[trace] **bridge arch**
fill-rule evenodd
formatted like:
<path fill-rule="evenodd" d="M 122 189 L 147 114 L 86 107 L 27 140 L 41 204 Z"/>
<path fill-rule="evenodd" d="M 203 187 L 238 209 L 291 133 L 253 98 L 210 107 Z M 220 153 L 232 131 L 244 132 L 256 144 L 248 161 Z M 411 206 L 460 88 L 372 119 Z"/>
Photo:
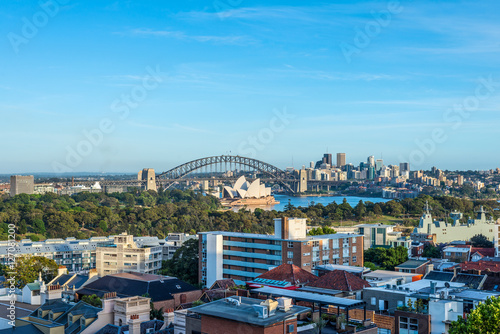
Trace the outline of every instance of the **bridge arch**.
<path fill-rule="evenodd" d="M 219 156 L 212 156 L 194 160 L 183 164 L 157 175 L 157 179 L 161 182 L 162 179 L 174 180 L 178 180 L 191 173 L 206 166 L 231 163 L 248 166 L 265 174 L 275 180 L 291 193 L 295 192 L 292 186 L 290 186 L 289 182 L 294 181 L 292 176 L 290 181 L 290 175 L 288 175 L 282 170 L 272 165 L 262 161 L 251 158 L 238 156 L 226 155 Z M 173 184 L 173 182 L 163 188 L 167 189 Z"/>

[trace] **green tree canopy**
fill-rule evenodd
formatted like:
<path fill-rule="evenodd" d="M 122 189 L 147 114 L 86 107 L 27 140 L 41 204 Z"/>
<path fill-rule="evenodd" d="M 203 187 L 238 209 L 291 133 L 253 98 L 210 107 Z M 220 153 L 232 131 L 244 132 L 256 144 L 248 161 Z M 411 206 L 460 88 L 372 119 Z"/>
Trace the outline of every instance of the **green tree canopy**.
<path fill-rule="evenodd" d="M 379 247 L 375 248 L 371 248 L 365 251 L 364 256 L 364 260 L 372 263 L 379 266 L 382 270 L 394 270 L 394 267 L 408 260 L 408 249 L 402 246 L 399 246 L 394 248 L 385 248 Z"/>
<path fill-rule="evenodd" d="M 160 273 L 164 275 L 174 276 L 182 280 L 191 284 L 198 284 L 199 248 L 198 239 L 190 239 L 185 242 L 174 254 L 172 259 L 164 261 Z"/>
<path fill-rule="evenodd" d="M 93 306 L 98 307 L 102 307 L 102 302 L 100 298 L 96 295 L 95 294 L 91 295 L 84 295 L 81 300 Z"/>
<path fill-rule="evenodd" d="M 19 288 L 23 288 L 26 284 L 34 282 L 39 276 L 40 272 L 42 275 L 42 280 L 47 283 L 53 279 L 57 274 L 58 265 L 54 260 L 43 257 L 35 256 L 24 256 L 16 258 L 14 269 L 6 272 L 6 279 L 14 278 L 16 282 L 16 286 Z"/>
<path fill-rule="evenodd" d="M 488 241 L 487 237 L 482 234 L 479 234 L 474 236 L 470 239 L 472 247 L 478 247 L 491 248 L 493 247 L 493 243 L 489 240 Z"/>
<path fill-rule="evenodd" d="M 489 334 L 500 333 L 500 297 L 491 297 L 484 302 L 479 304 L 468 316 L 466 320 L 459 316 L 458 320 L 451 323 L 449 331 L 449 334 Z"/>

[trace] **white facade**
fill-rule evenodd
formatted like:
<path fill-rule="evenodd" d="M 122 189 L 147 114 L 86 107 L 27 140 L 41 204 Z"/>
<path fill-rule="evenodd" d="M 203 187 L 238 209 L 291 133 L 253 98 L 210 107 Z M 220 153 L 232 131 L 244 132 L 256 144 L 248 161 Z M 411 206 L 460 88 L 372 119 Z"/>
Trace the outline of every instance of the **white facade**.
<path fill-rule="evenodd" d="M 429 314 L 431 314 L 431 334 L 435 334 L 448 333 L 449 326 L 449 322 L 458 320 L 458 316 L 463 316 L 463 302 L 459 301 L 449 300 L 430 300 L 428 305 L 429 309 Z"/>
<path fill-rule="evenodd" d="M 492 241 L 496 240 L 498 235 L 496 222 L 494 220 L 486 218 L 486 213 L 482 207 L 477 213 L 476 219 L 468 219 L 466 223 L 461 223 L 460 220 L 464 216 L 459 212 L 452 212 L 449 217 L 453 219 L 453 223 L 449 224 L 448 222 L 433 220 L 428 205 L 427 205 L 421 218 L 418 227 L 414 228 L 414 233 L 419 234 L 436 234 L 436 243 L 447 243 L 458 240 L 468 241 L 472 237 L 478 234 L 482 234 Z"/>
<path fill-rule="evenodd" d="M 223 198 L 260 198 L 264 197 L 271 196 L 271 188 L 267 187 L 263 184 L 260 183 L 260 179 L 257 179 L 251 183 L 246 180 L 245 176 L 241 176 L 235 183 L 233 187 L 225 186 L 223 190 Z"/>
<path fill-rule="evenodd" d="M 206 237 L 206 252 L 204 249 L 202 252 L 202 256 L 206 256 L 207 262 L 207 267 L 202 269 L 202 270 L 206 269 L 206 274 L 207 280 L 206 285 L 211 286 L 216 280 L 223 279 L 223 236 L 219 234 L 207 234 Z"/>

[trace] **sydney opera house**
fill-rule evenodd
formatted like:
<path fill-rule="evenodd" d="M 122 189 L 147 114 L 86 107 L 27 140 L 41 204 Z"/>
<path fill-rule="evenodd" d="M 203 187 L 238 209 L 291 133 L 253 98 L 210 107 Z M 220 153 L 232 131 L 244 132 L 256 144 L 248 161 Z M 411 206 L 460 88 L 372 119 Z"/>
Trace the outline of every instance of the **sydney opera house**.
<path fill-rule="evenodd" d="M 248 205 L 275 204 L 277 203 L 271 193 L 271 188 L 265 186 L 265 184 L 261 184 L 259 178 L 252 182 L 248 182 L 244 176 L 241 176 L 232 187 L 227 186 L 223 187 L 222 200 L 232 205 Z"/>

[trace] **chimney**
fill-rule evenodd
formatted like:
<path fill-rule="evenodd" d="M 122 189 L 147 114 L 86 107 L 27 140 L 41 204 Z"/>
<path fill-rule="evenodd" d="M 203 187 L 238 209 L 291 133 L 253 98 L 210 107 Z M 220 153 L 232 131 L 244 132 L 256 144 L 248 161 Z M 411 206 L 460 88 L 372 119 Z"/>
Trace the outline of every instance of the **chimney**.
<path fill-rule="evenodd" d="M 431 280 L 430 285 L 430 294 L 435 294 L 436 292 L 436 282 L 432 282 Z"/>
<path fill-rule="evenodd" d="M 129 329 L 129 334 L 141 334 L 141 320 L 139 319 L 139 315 L 135 314 L 130 316 L 130 320 L 128 321 Z"/>
<path fill-rule="evenodd" d="M 59 266 L 57 272 L 57 276 L 58 276 L 62 275 L 67 274 L 68 271 L 66 267 L 64 266 Z"/>
<path fill-rule="evenodd" d="M 56 284 L 58 285 L 49 285 L 46 292 L 47 296 L 46 300 L 50 300 L 61 299 L 62 297 L 62 291 L 60 285 Z"/>
<path fill-rule="evenodd" d="M 97 269 L 90 269 L 88 275 L 88 279 L 92 279 L 91 278 L 98 275 Z"/>

